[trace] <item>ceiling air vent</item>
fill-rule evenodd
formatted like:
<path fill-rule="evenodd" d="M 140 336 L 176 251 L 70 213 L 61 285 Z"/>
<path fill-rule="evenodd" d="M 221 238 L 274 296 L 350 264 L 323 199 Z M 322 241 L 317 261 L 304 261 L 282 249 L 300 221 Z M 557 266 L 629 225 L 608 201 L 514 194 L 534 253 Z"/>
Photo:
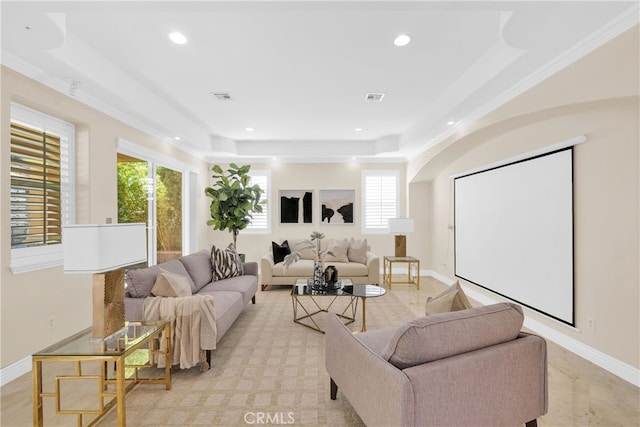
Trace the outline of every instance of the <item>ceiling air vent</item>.
<path fill-rule="evenodd" d="M 228 101 L 233 99 L 229 93 L 216 92 L 213 92 L 213 95 L 219 100 L 224 101 Z"/>
<path fill-rule="evenodd" d="M 381 102 L 383 99 L 385 95 L 384 93 L 367 93 L 366 96 L 366 101 L 371 102 Z"/>

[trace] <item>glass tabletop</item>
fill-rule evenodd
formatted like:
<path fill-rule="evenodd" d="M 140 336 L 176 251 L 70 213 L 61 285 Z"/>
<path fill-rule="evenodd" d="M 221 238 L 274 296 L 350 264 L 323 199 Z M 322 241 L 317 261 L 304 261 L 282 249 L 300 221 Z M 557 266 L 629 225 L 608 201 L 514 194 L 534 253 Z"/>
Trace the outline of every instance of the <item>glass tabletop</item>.
<path fill-rule="evenodd" d="M 317 290 L 308 285 L 310 279 L 298 279 L 292 289 L 292 295 L 296 296 L 303 295 L 317 295 L 340 296 L 351 296 L 368 298 L 381 296 L 386 293 L 386 289 L 380 286 L 363 284 L 355 284 L 349 279 L 339 279 L 340 284 L 339 288 L 332 290 Z"/>
<path fill-rule="evenodd" d="M 116 333 L 104 340 L 98 339 L 93 339 L 91 328 L 86 329 L 64 340 L 33 354 L 34 357 L 49 356 L 116 356 L 124 354 L 126 351 L 151 335 L 163 329 L 167 323 L 166 321 L 130 321 L 125 323 L 125 328 L 123 331 Z"/>
<path fill-rule="evenodd" d="M 346 286 L 343 288 L 343 292 L 357 297 L 370 298 L 382 296 L 386 294 L 386 289 L 380 286 L 365 284 L 356 284 L 351 286 Z"/>
<path fill-rule="evenodd" d="M 406 256 L 402 257 L 396 256 L 384 256 L 384 259 L 389 261 L 396 262 L 402 262 L 417 261 L 419 260 L 411 256 Z"/>

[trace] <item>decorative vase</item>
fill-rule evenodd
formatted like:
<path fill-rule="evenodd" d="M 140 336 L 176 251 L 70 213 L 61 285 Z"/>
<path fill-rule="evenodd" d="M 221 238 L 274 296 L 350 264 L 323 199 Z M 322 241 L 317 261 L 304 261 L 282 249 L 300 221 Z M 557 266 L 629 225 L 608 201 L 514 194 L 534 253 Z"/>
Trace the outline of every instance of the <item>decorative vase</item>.
<path fill-rule="evenodd" d="M 324 281 L 329 285 L 333 285 L 337 283 L 338 279 L 338 272 L 337 268 L 333 265 L 329 265 L 324 271 Z"/>
<path fill-rule="evenodd" d="M 314 265 L 314 269 L 313 282 L 315 286 L 322 286 L 324 283 L 324 276 L 323 265 L 321 260 L 315 260 Z"/>

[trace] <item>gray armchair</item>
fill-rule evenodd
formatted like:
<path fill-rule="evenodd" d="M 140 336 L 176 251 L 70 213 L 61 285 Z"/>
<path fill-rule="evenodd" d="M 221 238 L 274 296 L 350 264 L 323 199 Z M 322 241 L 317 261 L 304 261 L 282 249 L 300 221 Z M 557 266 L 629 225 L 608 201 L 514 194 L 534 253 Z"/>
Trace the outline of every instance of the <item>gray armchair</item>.
<path fill-rule="evenodd" d="M 385 328 L 357 334 L 351 333 L 334 314 L 330 313 L 327 320 L 325 340 L 325 367 L 331 379 L 331 399 L 336 400 L 338 390 L 349 402 L 367 426 L 515 426 L 527 423 L 528 427 L 537 425 L 537 418 L 547 412 L 547 367 L 546 342 L 540 337 L 520 331 L 523 321 L 522 309 L 516 304 L 501 303 L 492 305 L 418 318 L 396 327 Z"/>

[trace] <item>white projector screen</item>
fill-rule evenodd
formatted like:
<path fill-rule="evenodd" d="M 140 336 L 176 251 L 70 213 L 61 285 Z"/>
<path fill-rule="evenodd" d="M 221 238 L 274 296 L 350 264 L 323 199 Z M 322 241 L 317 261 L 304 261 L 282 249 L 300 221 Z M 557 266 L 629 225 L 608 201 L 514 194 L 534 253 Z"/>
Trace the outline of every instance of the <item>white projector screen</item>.
<path fill-rule="evenodd" d="M 455 276 L 461 278 L 570 325 L 574 325 L 573 249 L 573 210 L 572 149 L 568 148 L 524 160 L 456 177 L 454 183 Z"/>

